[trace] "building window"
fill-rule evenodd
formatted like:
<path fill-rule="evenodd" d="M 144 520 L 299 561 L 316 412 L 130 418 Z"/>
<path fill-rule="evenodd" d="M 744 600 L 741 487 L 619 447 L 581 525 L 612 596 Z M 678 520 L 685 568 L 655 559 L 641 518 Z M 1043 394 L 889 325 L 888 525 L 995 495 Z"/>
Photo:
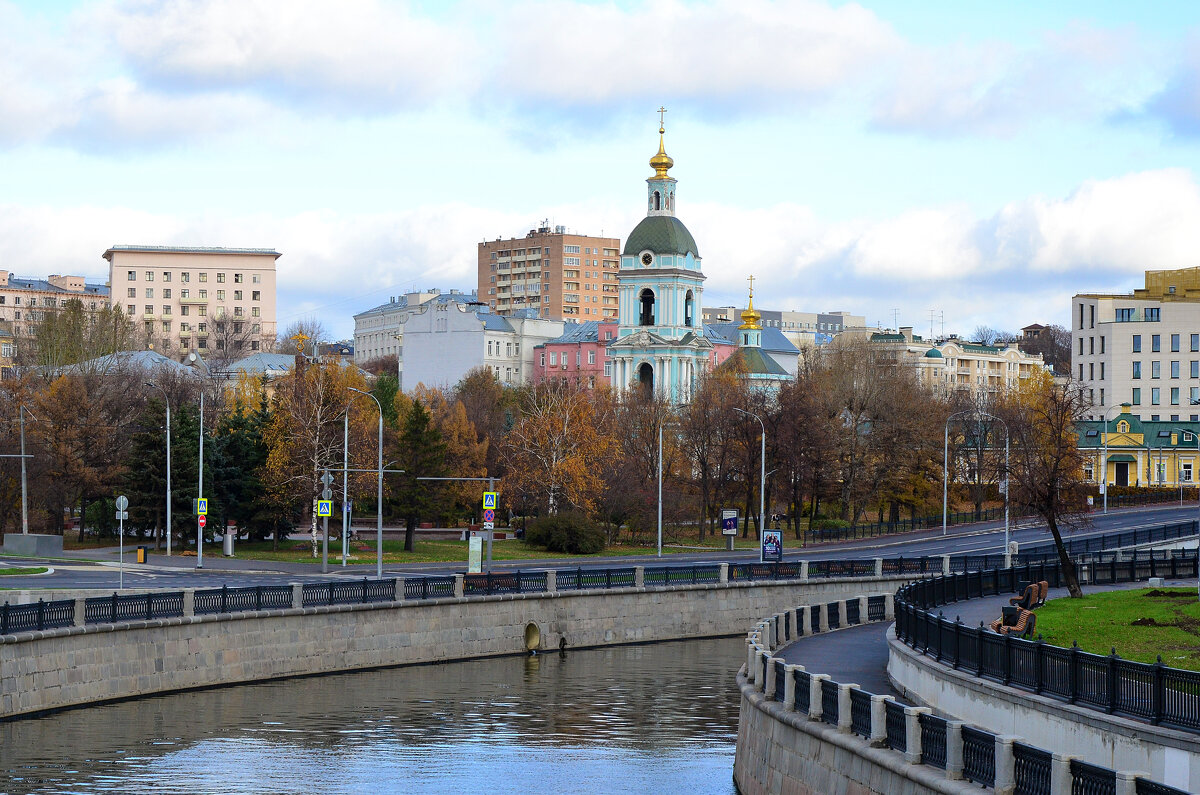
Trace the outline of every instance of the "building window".
<path fill-rule="evenodd" d="M 1095 363 L 1088 363 L 1088 376 L 1089 380 L 1095 380 Z"/>
<path fill-rule="evenodd" d="M 1134 405 L 1141 405 L 1141 388 L 1132 388 L 1132 396 L 1131 403 Z"/>
<path fill-rule="evenodd" d="M 575 354 L 575 363 L 577 367 L 581 364 L 581 351 L 577 350 Z"/>
<path fill-rule="evenodd" d="M 200 289 L 198 292 L 198 298 L 203 299 L 208 299 L 208 291 L 205 289 Z"/>
<path fill-rule="evenodd" d="M 1132 361 L 1132 379 L 1141 379 L 1141 361 Z"/>
<path fill-rule="evenodd" d="M 181 272 L 181 282 L 186 283 L 190 282 L 190 272 Z"/>
<path fill-rule="evenodd" d="M 1160 389 L 1156 387 L 1151 389 L 1151 405 L 1160 405 Z"/>
<path fill-rule="evenodd" d="M 1152 361 L 1151 374 L 1151 379 L 1158 379 L 1161 377 L 1160 368 L 1160 361 Z"/>
<path fill-rule="evenodd" d="M 1149 322 L 1160 322 L 1160 308 L 1156 307 L 1145 309 L 1145 320 Z"/>
<path fill-rule="evenodd" d="M 258 307 L 253 307 L 252 310 L 252 316 L 255 317 L 259 317 L 260 315 L 260 308 Z"/>
<path fill-rule="evenodd" d="M 1171 352 L 1179 352 L 1180 348 L 1180 334 L 1171 334 Z"/>
<path fill-rule="evenodd" d="M 239 290 L 234 290 L 234 301 L 242 301 L 243 291 Z"/>
<path fill-rule="evenodd" d="M 257 284 L 261 283 L 261 274 L 252 274 L 252 283 Z"/>
<path fill-rule="evenodd" d="M 132 299 L 136 299 L 136 288 L 130 287 L 127 291 L 127 297 Z"/>
<path fill-rule="evenodd" d="M 550 361 L 550 366 L 556 366 L 557 362 L 557 353 L 552 351 L 549 355 Z"/>
<path fill-rule="evenodd" d="M 1177 387 L 1172 387 L 1170 390 L 1170 399 L 1171 405 L 1180 405 L 1180 389 Z"/>
<path fill-rule="evenodd" d="M 1161 347 L 1160 342 L 1160 335 L 1154 334 L 1156 335 L 1152 335 L 1152 352 L 1160 352 Z"/>
<path fill-rule="evenodd" d="M 207 272 L 201 272 L 198 276 L 198 281 L 203 282 L 208 282 L 208 276 Z"/>
<path fill-rule="evenodd" d="M 611 362 L 604 362 L 604 376 L 607 378 L 611 378 L 611 374 L 612 364 Z"/>
<path fill-rule="evenodd" d="M 1095 337 L 1089 337 L 1089 354 L 1095 354 Z"/>
<path fill-rule="evenodd" d="M 172 305 L 162 305 L 162 315 L 172 315 Z"/>
<path fill-rule="evenodd" d="M 252 301 L 260 301 L 261 292 L 255 289 L 252 293 Z"/>
<path fill-rule="evenodd" d="M 1192 360 L 1190 363 L 1190 378 L 1200 378 L 1200 361 Z"/>
<path fill-rule="evenodd" d="M 216 290 L 216 300 L 221 301 L 225 300 L 225 290 Z"/>
<path fill-rule="evenodd" d="M 216 275 L 216 279 L 217 283 L 225 283 L 225 274 L 222 272 L 218 272 Z"/>
<path fill-rule="evenodd" d="M 1115 322 L 1129 322 L 1133 320 L 1133 308 L 1117 308 L 1115 311 Z"/>
<path fill-rule="evenodd" d="M 190 298 L 190 288 L 181 288 L 181 300 Z"/>
<path fill-rule="evenodd" d="M 1132 340 L 1132 352 L 1137 353 L 1141 353 L 1141 335 L 1133 335 Z"/>
<path fill-rule="evenodd" d="M 1200 387 L 1191 387 L 1190 390 L 1189 400 L 1192 405 L 1200 405 Z"/>
<path fill-rule="evenodd" d="M 588 350 L 588 365 L 595 365 L 595 350 Z"/>
<path fill-rule="evenodd" d="M 1172 379 L 1178 379 L 1180 376 L 1180 369 L 1178 361 L 1171 361 L 1170 366 Z"/>
<path fill-rule="evenodd" d="M 546 367 L 546 355 L 544 351 L 540 353 L 540 358 L 539 363 L 541 367 Z"/>
<path fill-rule="evenodd" d="M 168 300 L 172 299 L 172 290 L 169 288 L 164 288 L 162 291 L 162 295 L 163 299 Z"/>
<path fill-rule="evenodd" d="M 154 280 L 154 276 L 153 271 L 145 271 L 145 280 L 149 282 Z"/>
<path fill-rule="evenodd" d="M 136 271 L 129 270 L 131 271 L 127 271 L 127 281 L 136 281 Z"/>
<path fill-rule="evenodd" d="M 239 273 L 234 273 L 234 283 L 239 283 L 239 284 L 243 282 L 243 274 Z"/>

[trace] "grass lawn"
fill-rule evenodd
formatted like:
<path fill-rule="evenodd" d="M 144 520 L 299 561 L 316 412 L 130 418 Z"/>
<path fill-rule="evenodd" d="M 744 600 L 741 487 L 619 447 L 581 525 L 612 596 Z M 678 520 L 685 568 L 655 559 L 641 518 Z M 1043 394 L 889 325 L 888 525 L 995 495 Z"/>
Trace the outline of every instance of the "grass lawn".
<path fill-rule="evenodd" d="M 44 567 L 0 567 L 0 576 L 11 576 L 41 574 L 49 570 Z"/>
<path fill-rule="evenodd" d="M 1169 589 L 1147 589 L 1093 593 L 1081 599 L 1062 598 L 1051 600 L 1037 611 L 1037 630 L 1049 644 L 1067 647 L 1076 640 L 1082 650 L 1099 654 L 1109 654 L 1113 646 L 1122 658 L 1152 663 L 1160 653 L 1166 666 L 1200 671 L 1200 603 L 1195 589 Z"/>

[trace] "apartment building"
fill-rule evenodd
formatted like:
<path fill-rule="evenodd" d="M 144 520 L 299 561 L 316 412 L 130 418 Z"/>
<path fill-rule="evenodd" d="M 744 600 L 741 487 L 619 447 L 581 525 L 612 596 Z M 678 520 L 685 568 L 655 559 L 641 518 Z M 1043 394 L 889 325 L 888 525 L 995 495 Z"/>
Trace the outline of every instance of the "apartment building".
<path fill-rule="evenodd" d="M 542 319 L 579 321 L 616 319 L 618 309 L 617 273 L 620 259 L 620 239 L 571 234 L 562 226 L 544 226 L 528 231 L 525 237 L 481 242 L 478 247 L 478 294 L 497 315 L 504 316 L 531 309 Z"/>
<path fill-rule="evenodd" d="M 1145 271 L 1145 287 L 1128 294 L 1076 294 L 1072 299 L 1071 376 L 1084 386 L 1093 406 L 1088 418 L 1101 420 L 1123 402 L 1131 403 L 1132 415 L 1152 421 L 1200 421 L 1200 268 Z"/>
<path fill-rule="evenodd" d="M 402 356 L 402 330 L 401 317 L 408 311 L 438 297 L 442 294 L 438 288 L 389 297 L 388 302 L 354 315 L 354 353 L 355 363 L 360 365 L 372 359 L 392 355 Z M 451 296 L 463 296 L 460 290 L 449 290 Z M 473 293 L 465 297 L 471 301 L 477 300 L 477 296 Z"/>
<path fill-rule="evenodd" d="M 147 246 L 111 246 L 103 255 L 109 263 L 113 305 L 121 305 L 140 328 L 144 346 L 181 361 L 192 351 L 208 358 L 239 358 L 248 353 L 273 348 L 276 332 L 276 261 L 280 254 L 272 249 Z"/>
<path fill-rule="evenodd" d="M 104 284 L 87 282 L 83 276 L 50 275 L 45 279 L 18 278 L 5 270 L 0 270 L 0 319 L 12 341 L 33 337 L 47 310 L 60 309 L 73 299 L 79 300 L 86 311 L 98 311 L 109 305 L 109 287 Z"/>

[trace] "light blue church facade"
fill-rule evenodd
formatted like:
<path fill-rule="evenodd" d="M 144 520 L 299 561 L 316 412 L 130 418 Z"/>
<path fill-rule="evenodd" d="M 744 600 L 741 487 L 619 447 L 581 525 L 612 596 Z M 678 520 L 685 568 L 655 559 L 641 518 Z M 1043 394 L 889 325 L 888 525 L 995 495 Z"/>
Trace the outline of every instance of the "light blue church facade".
<path fill-rule="evenodd" d="M 674 161 L 665 153 L 664 128 L 660 125 L 660 148 L 649 163 L 656 173 L 648 179 L 647 216 L 630 232 L 623 249 L 618 277 L 619 291 L 618 335 L 608 349 L 613 387 L 619 391 L 635 389 L 680 403 L 689 401 L 697 378 L 709 367 L 714 347 L 703 333 L 701 310 L 704 279 L 698 247 L 684 224 L 675 216 L 676 180 L 667 174 Z"/>

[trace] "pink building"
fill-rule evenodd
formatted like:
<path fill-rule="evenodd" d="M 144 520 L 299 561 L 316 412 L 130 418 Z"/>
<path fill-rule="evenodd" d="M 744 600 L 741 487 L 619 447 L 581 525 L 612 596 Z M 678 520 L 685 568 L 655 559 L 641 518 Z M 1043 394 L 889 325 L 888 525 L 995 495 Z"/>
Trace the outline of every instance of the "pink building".
<path fill-rule="evenodd" d="M 607 345 L 616 338 L 618 324 L 614 321 L 589 321 L 569 325 L 562 335 L 535 347 L 533 377 L 535 384 L 554 377 L 574 380 L 593 388 L 600 384 L 609 385 L 611 380 L 611 365 L 607 355 Z M 737 344 L 718 335 L 706 334 L 714 345 L 709 364 L 710 370 L 728 358 L 737 350 Z"/>

